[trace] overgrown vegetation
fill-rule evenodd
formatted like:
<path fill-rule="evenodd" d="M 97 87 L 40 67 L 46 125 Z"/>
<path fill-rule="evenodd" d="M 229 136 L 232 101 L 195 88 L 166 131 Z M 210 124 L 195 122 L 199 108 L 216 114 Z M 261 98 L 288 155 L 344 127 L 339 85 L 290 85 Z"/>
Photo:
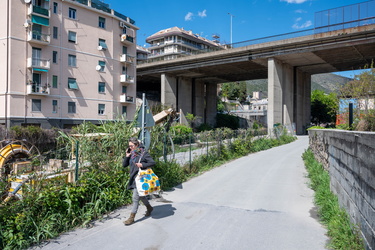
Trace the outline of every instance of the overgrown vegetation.
<path fill-rule="evenodd" d="M 131 203 L 131 194 L 126 188 L 128 177 L 128 170 L 122 168 L 122 158 L 128 143 L 127 139 L 137 133 L 134 124 L 129 124 L 124 121 L 102 123 L 99 127 L 90 123 L 85 123 L 77 127 L 73 132 L 76 136 L 69 136 L 62 131 L 57 141 L 57 145 L 74 158 L 75 147 L 79 146 L 79 180 L 74 183 L 66 183 L 64 177 L 51 179 L 46 176 L 34 176 L 35 185 L 24 185 L 22 200 L 14 200 L 0 205 L 0 249 L 21 249 L 58 235 L 79 226 L 88 226 L 92 221 L 121 206 Z M 160 178 L 162 190 L 168 190 L 185 181 L 189 178 L 202 172 L 219 165 L 226 161 L 254 152 L 276 146 L 293 141 L 295 138 L 286 134 L 281 135 L 278 139 L 264 139 L 254 140 L 254 131 L 246 130 L 234 132 L 227 128 L 204 132 L 194 137 L 203 142 L 212 140 L 216 141 L 208 153 L 194 160 L 192 164 L 181 167 L 177 163 L 160 161 L 165 136 L 165 128 L 156 125 L 151 132 L 153 137 L 150 152 L 157 162 L 154 170 Z M 68 164 L 74 164 L 73 160 Z"/>
<path fill-rule="evenodd" d="M 302 156 L 306 166 L 310 180 L 310 186 L 315 192 L 315 197 L 314 201 L 318 208 L 318 214 L 321 219 L 323 224 L 327 226 L 328 234 L 330 241 L 328 247 L 335 249 L 346 249 L 357 250 L 364 249 L 364 245 L 360 235 L 358 227 L 352 224 L 346 211 L 339 206 L 337 196 L 330 191 L 330 178 L 328 172 L 324 170 L 321 164 L 317 162 L 311 150 L 307 150 Z"/>
<path fill-rule="evenodd" d="M 334 93 L 327 94 L 325 93 L 321 90 L 315 90 L 312 92 L 311 99 L 311 116 L 312 121 L 314 124 L 319 125 L 323 123 L 326 124 L 335 126 L 334 125 L 336 120 L 336 116 L 338 109 L 338 99 L 336 94 Z"/>
<path fill-rule="evenodd" d="M 375 113 L 374 109 L 375 89 L 375 71 L 373 63 L 369 69 L 364 71 L 359 74 L 354 76 L 354 80 L 351 81 L 341 87 L 340 89 L 341 105 L 346 107 L 341 110 L 340 119 L 343 123 L 348 124 L 347 126 L 341 127 L 343 128 L 352 129 L 362 131 L 375 131 Z M 353 126 L 349 127 L 348 121 L 349 121 L 349 112 L 347 107 L 350 103 L 354 104 L 353 114 L 354 118 Z"/>

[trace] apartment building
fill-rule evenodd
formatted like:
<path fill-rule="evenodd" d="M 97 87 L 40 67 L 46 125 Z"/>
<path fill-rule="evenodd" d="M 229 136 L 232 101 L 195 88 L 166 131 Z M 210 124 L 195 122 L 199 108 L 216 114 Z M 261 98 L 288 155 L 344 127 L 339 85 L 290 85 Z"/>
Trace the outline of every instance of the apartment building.
<path fill-rule="evenodd" d="M 137 64 L 140 64 L 147 61 L 148 57 L 150 53 L 150 51 L 148 49 L 141 46 L 137 45 L 137 49 L 136 58 Z"/>
<path fill-rule="evenodd" d="M 207 39 L 197 34 L 195 34 L 190 30 L 184 30 L 183 28 L 174 27 L 162 30 L 150 36 L 145 41 L 150 44 L 149 49 L 150 53 L 148 56 L 148 58 L 154 61 L 165 60 L 169 60 L 177 58 L 195 53 L 200 52 L 225 49 L 225 47 L 216 42 Z"/>
<path fill-rule="evenodd" d="M 54 127 L 69 128 L 85 121 L 96 122 L 114 120 L 121 117 L 130 120 L 134 119 L 136 88 L 136 33 L 138 29 L 132 19 L 110 8 L 108 4 L 98 0 L 4 0 L 0 13 L 0 19 L 3 24 L 0 34 L 0 124 L 8 127 L 16 125 L 34 125 L 46 128 Z"/>

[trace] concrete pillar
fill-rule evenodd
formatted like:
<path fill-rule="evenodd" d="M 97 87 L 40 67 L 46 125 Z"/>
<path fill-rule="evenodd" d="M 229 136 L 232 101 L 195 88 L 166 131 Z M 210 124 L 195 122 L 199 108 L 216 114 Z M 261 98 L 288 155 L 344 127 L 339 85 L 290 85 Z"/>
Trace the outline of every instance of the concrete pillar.
<path fill-rule="evenodd" d="M 307 134 L 306 129 L 310 126 L 311 122 L 311 74 L 305 73 L 305 79 L 304 98 L 304 107 L 305 105 L 304 112 L 304 117 L 301 134 Z"/>
<path fill-rule="evenodd" d="M 302 134 L 306 134 L 306 127 L 310 124 L 311 108 L 311 75 L 307 73 L 298 70 L 296 73 L 297 77 L 296 78 L 296 102 L 295 107 L 296 113 L 295 117 L 296 123 L 296 133 L 300 135 Z"/>
<path fill-rule="evenodd" d="M 177 78 L 166 74 L 162 74 L 161 77 L 161 104 L 167 106 L 167 107 L 178 108 L 177 105 Z"/>
<path fill-rule="evenodd" d="M 217 104 L 217 84 L 215 83 L 206 83 L 206 104 L 205 123 L 206 123 L 212 126 L 215 126 L 216 124 Z"/>
<path fill-rule="evenodd" d="M 294 123 L 294 114 L 293 110 L 294 104 L 294 68 L 291 66 L 287 64 L 283 64 L 282 77 L 282 83 L 283 105 L 283 120 L 282 124 L 291 128 L 293 123 Z"/>
<path fill-rule="evenodd" d="M 204 82 L 199 80 L 195 80 L 193 83 L 193 114 L 197 116 L 198 118 L 196 124 L 200 124 L 206 122 L 204 121 L 205 117 L 205 86 Z"/>
<path fill-rule="evenodd" d="M 282 63 L 273 58 L 269 58 L 268 61 L 268 111 L 267 118 L 268 130 L 269 134 L 272 130 L 274 125 L 278 123 L 282 124 L 283 120 L 283 116 L 282 114 L 283 110 L 282 101 L 283 98 L 282 93 L 282 83 L 281 85 L 282 77 Z"/>
<path fill-rule="evenodd" d="M 177 82 L 178 86 L 178 89 L 177 106 L 181 113 L 182 111 L 181 118 L 181 123 L 185 124 L 189 124 L 185 117 L 188 113 L 189 113 L 193 114 L 192 107 L 193 98 L 192 93 L 192 79 L 187 78 L 183 78 L 179 77 Z"/>

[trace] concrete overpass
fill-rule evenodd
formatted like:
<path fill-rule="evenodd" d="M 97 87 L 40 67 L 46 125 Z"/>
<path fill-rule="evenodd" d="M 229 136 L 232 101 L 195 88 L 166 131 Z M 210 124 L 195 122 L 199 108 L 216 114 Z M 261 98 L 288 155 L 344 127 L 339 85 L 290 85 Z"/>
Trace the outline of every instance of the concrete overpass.
<path fill-rule="evenodd" d="M 297 134 L 304 134 L 306 128 L 310 123 L 310 109 L 311 75 L 316 74 L 359 69 L 371 64 L 375 57 L 375 24 L 319 33 L 310 34 L 269 42 L 263 42 L 247 45 L 245 41 L 240 47 L 190 56 L 167 61 L 162 61 L 143 64 L 137 66 L 137 84 L 148 89 L 159 89 L 161 93 L 161 103 L 182 110 L 185 114 L 189 112 L 201 117 L 203 122 L 214 124 L 216 112 L 217 83 L 219 83 L 268 78 L 268 96 L 269 100 L 268 115 L 268 128 L 271 129 L 275 123 L 286 124 L 295 124 Z"/>

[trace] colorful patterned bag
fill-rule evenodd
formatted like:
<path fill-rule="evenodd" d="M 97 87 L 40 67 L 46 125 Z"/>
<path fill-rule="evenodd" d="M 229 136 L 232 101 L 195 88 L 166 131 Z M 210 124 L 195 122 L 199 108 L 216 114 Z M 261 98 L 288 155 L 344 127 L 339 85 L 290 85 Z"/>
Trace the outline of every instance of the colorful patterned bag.
<path fill-rule="evenodd" d="M 135 183 L 136 181 L 136 186 L 139 196 L 145 196 L 151 194 L 155 192 L 160 191 L 160 183 L 158 178 L 151 168 L 147 168 L 149 169 L 143 170 L 139 169 L 138 175 L 136 176 Z"/>

